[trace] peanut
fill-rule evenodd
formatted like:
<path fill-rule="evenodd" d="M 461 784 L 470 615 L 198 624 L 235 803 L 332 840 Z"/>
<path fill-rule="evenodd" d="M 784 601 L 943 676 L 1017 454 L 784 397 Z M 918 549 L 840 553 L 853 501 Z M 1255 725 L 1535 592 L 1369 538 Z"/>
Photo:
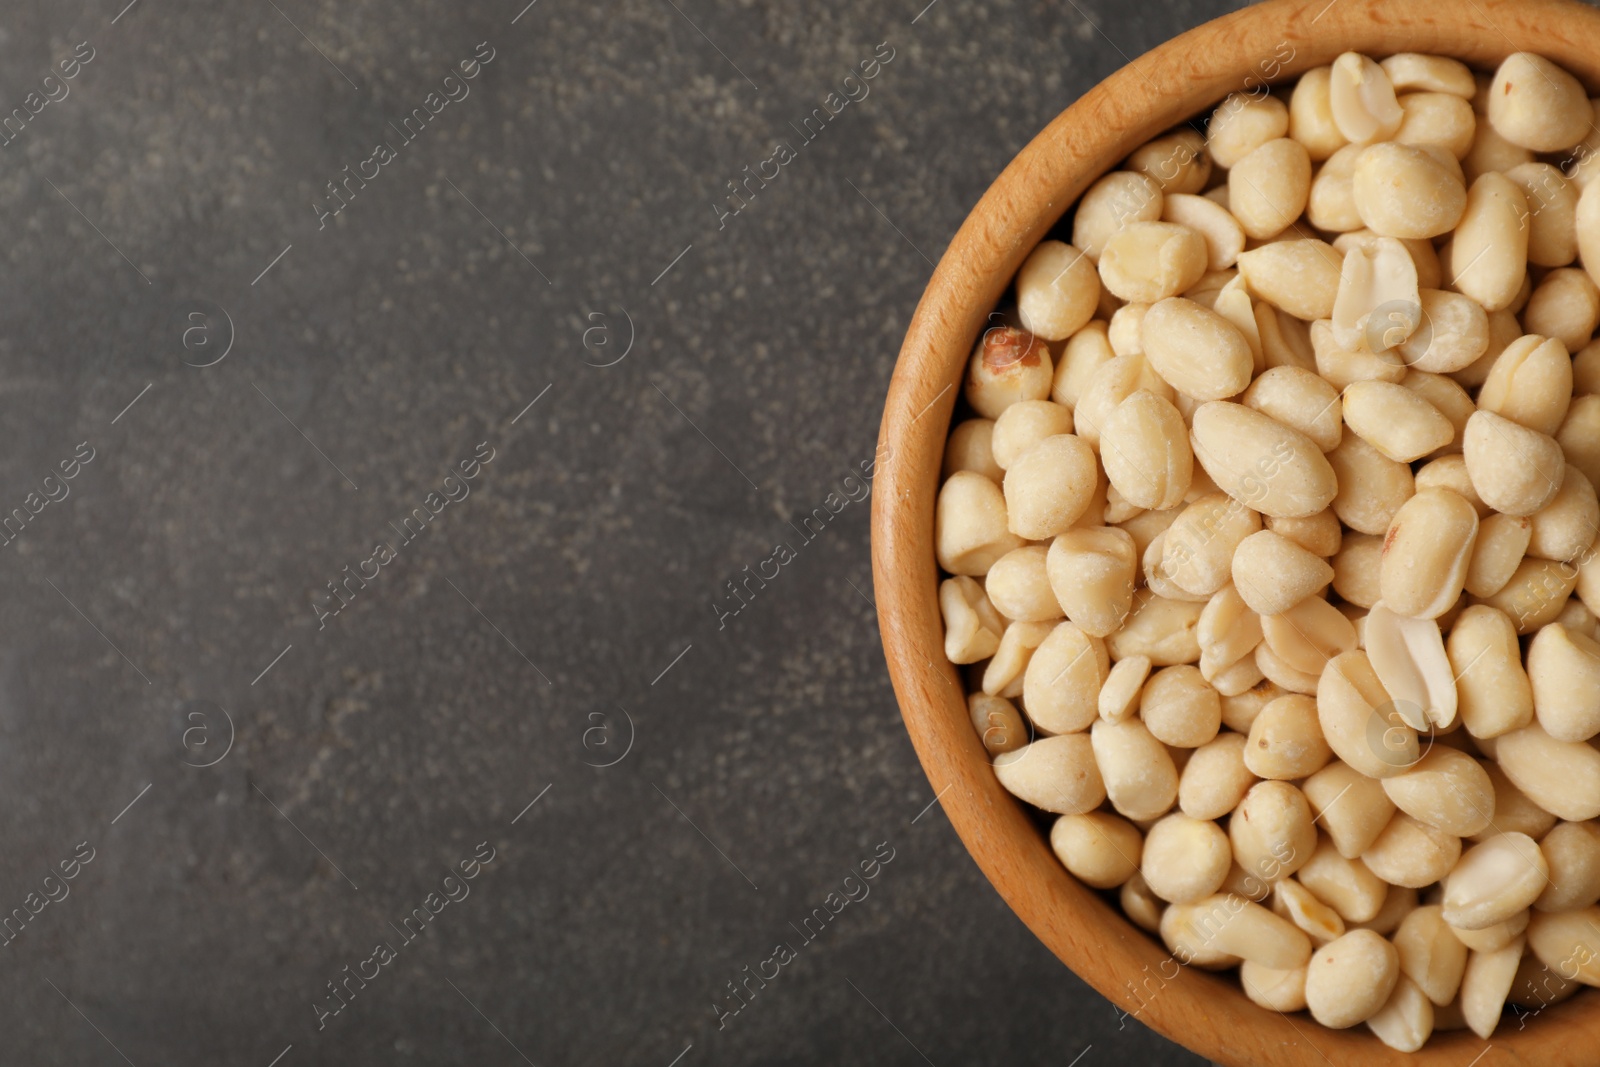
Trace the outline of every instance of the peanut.
<path fill-rule="evenodd" d="M 1498 1024 L 1524 949 L 1524 939 L 1519 936 L 1500 948 L 1490 951 L 1471 951 L 1463 976 L 1459 998 L 1463 1015 L 1472 1031 L 1485 1041 L 1491 1036 Z"/>
<path fill-rule="evenodd" d="M 1294 518 L 1268 518 L 1265 523 L 1267 529 L 1280 535 L 1318 557 L 1325 559 L 1333 557 L 1340 551 L 1342 544 L 1342 529 L 1337 517 L 1330 508 L 1310 516 Z"/>
<path fill-rule="evenodd" d="M 1463 440 L 1467 469 L 1480 498 L 1494 510 L 1514 516 L 1531 515 L 1549 504 L 1559 491 L 1564 474 L 1565 465 L 1560 446 L 1547 434 L 1528 428 L 1488 410 L 1480 410 L 1469 419 Z"/>
<path fill-rule="evenodd" d="M 1006 408 L 996 420 L 989 424 L 990 432 L 988 439 L 991 459 L 1000 472 L 991 476 L 997 481 L 1003 480 L 1003 471 L 1014 463 L 1028 448 L 1049 436 L 1074 433 L 1074 425 L 1071 409 L 1065 405 L 1049 400 L 1028 400 L 1015 403 Z"/>
<path fill-rule="evenodd" d="M 1309 321 L 1331 317 L 1340 279 L 1342 256 L 1327 243 L 1317 239 L 1293 239 L 1269 244 L 1240 253 L 1237 259 L 1237 267 L 1252 293 L 1262 300 L 1298 319 Z"/>
<path fill-rule="evenodd" d="M 1109 342 L 1107 322 L 1096 319 L 1090 321 L 1067 340 L 1054 367 L 1049 399 L 1070 409 L 1076 408 L 1083 391 L 1096 370 L 1116 356 Z"/>
<path fill-rule="evenodd" d="M 1239 542 L 1231 562 L 1231 572 L 1234 584 L 1247 605 L 1259 615 L 1277 615 L 1288 610 L 1331 583 L 1334 569 L 1323 559 L 1278 533 L 1263 529 L 1249 535 Z"/>
<path fill-rule="evenodd" d="M 1024 673 L 1036 649 L 1053 631 L 1056 624 L 1052 622 L 1013 622 L 1007 627 L 995 652 L 984 669 L 981 685 L 983 692 L 1012 699 L 1022 696 L 1024 687 Z"/>
<path fill-rule="evenodd" d="M 1050 587 L 1045 571 L 1046 549 L 1041 545 L 1027 545 L 1009 552 L 994 563 L 985 578 L 984 588 L 996 611 L 1008 619 L 1027 622 L 1050 621 L 1061 617 L 1063 612 Z"/>
<path fill-rule="evenodd" d="M 1534 803 L 1556 817 L 1573 821 L 1582 821 L 1600 816 L 1600 751 L 1584 743 L 1557 740 L 1537 724 L 1504 734 L 1497 739 L 1496 760 L 1508 779 Z"/>
<path fill-rule="evenodd" d="M 1179 294 L 1193 286 L 1205 272 L 1210 257 L 1204 241 L 1197 232 L 1176 224 L 1157 222 L 1132 222 L 1107 239 L 1098 264 L 1100 280 L 1107 290 L 1122 300 L 1148 304 Z"/>
<path fill-rule="evenodd" d="M 1468 566 L 1464 586 L 1467 592 L 1478 597 L 1492 596 L 1506 586 L 1524 558 L 1532 539 L 1532 518 L 1490 513 L 1481 519 L 1478 534 Z"/>
<path fill-rule="evenodd" d="M 1360 857 L 1362 862 L 1382 879 L 1395 885 L 1420 888 L 1440 880 L 1455 866 L 1461 854 L 1461 838 L 1427 824 L 1401 811 L 1395 815 L 1377 838 Z"/>
<path fill-rule="evenodd" d="M 1348 434 L 1326 457 L 1336 476 L 1336 492 L 1332 502 L 1333 509 L 1343 523 L 1363 534 L 1384 535 L 1401 506 L 1415 491 L 1414 475 L 1408 466 L 1385 456 L 1356 434 Z"/>
<path fill-rule="evenodd" d="M 1536 910 L 1546 912 L 1563 912 L 1588 908 L 1600 900 L 1600 829 L 1592 822 L 1560 822 L 1549 830 L 1538 843 L 1548 868 L 1548 882 L 1532 905 Z"/>
<path fill-rule="evenodd" d="M 1305 434 L 1325 453 L 1337 447 L 1342 436 L 1340 392 L 1315 373 L 1299 367 L 1280 366 L 1271 368 L 1260 374 L 1240 398 L 1243 404 Z"/>
<path fill-rule="evenodd" d="M 1358 860 L 1345 857 L 1339 851 L 1330 837 L 1323 836 L 1311 858 L 1295 875 L 1299 882 L 1334 909 L 1348 923 L 1368 922 L 1376 916 L 1384 901 L 1387 885 Z M 1307 784 L 1309 798 L 1310 780 Z"/>
<path fill-rule="evenodd" d="M 1576 78 L 1548 60 L 1531 53 L 1519 52 L 1507 56 L 1496 72 L 1488 93 L 1488 118 L 1495 131 L 1512 143 L 1537 152 L 1552 152 L 1572 147 L 1589 134 L 1592 114 L 1584 88 Z"/>
<path fill-rule="evenodd" d="M 1206 138 L 1194 130 L 1185 128 L 1168 135 L 1154 139 L 1135 151 L 1126 162 L 1126 170 L 1144 175 L 1156 182 L 1166 195 L 1199 193 L 1204 190 L 1212 171 L 1212 158 L 1206 150 Z"/>
<path fill-rule="evenodd" d="M 1371 930 L 1353 930 L 1321 947 L 1312 956 L 1306 979 L 1306 1001 L 1311 1014 L 1319 1023 L 1337 1029 L 1353 1026 L 1374 1016 L 1387 1001 L 1400 977 L 1398 953 L 1391 943 Z"/>
<path fill-rule="evenodd" d="M 1151 662 L 1147 656 L 1137 655 L 1119 661 L 1111 667 L 1097 697 L 1097 710 L 1100 718 L 1113 722 L 1123 721 L 1135 711 L 1140 692 L 1151 670 Z"/>
<path fill-rule="evenodd" d="M 1577 257 L 1576 210 L 1581 188 L 1566 178 L 1558 168 L 1547 163 L 1529 162 L 1505 170 L 1505 176 L 1523 189 L 1530 209 L 1528 258 L 1531 264 L 1548 267 L 1565 267 Z"/>
<path fill-rule="evenodd" d="M 1474 836 L 1473 841 L 1486 839 L 1490 832 L 1522 832 L 1535 839 L 1539 839 L 1557 823 L 1557 817 L 1540 807 L 1512 783 L 1499 764 L 1492 759 L 1484 765 L 1495 790 L 1495 819 L 1488 832 Z"/>
<path fill-rule="evenodd" d="M 1310 692 L 1315 692 L 1316 680 L 1329 660 L 1356 648 L 1357 638 L 1353 624 L 1325 599 L 1310 596 L 1283 613 L 1262 617 L 1263 645 L 1290 667 L 1309 676 L 1311 680 Z"/>
<path fill-rule="evenodd" d="M 1565 418 L 1572 391 L 1572 365 L 1566 347 L 1557 339 L 1528 334 L 1509 344 L 1495 362 L 1479 392 L 1477 402 L 1480 410 L 1489 411 L 1545 435 L 1555 434 Z"/>
<path fill-rule="evenodd" d="M 1024 330 L 1007 327 L 996 327 L 985 331 L 976 344 L 965 381 L 964 395 L 979 416 L 995 419 L 1005 408 L 1018 401 L 1043 399 L 1049 394 L 1054 375 L 1053 366 L 1046 342 Z"/>
<path fill-rule="evenodd" d="M 1002 786 L 1019 798 L 1039 808 L 1059 814 L 1080 814 L 1095 810 L 1107 795 L 1089 738 L 1082 734 L 1067 734 L 1040 739 L 1022 747 L 995 757 L 994 764 L 996 774 Z"/>
<path fill-rule="evenodd" d="M 1246 236 L 1240 224 L 1225 207 L 1205 197 L 1168 192 L 1164 202 L 1162 221 L 1183 225 L 1201 235 L 1205 243 L 1208 255 L 1208 268 L 1212 271 L 1224 271 L 1233 266 L 1246 243 Z"/>
<path fill-rule="evenodd" d="M 935 545 L 938 562 L 943 569 L 955 575 L 982 576 L 1003 555 L 1022 544 L 1022 540 L 1010 531 L 1006 503 L 1000 487 L 988 478 L 974 471 L 958 471 L 947 479 L 940 491 L 936 507 Z"/>
<path fill-rule="evenodd" d="M 1488 774 L 1478 762 L 1464 752 L 1437 743 L 1406 773 L 1383 780 L 1381 784 L 1387 796 L 1401 811 L 1437 830 L 1459 837 L 1467 837 L 1481 832 L 1492 825 L 1494 814 L 1494 788 Z"/>
<path fill-rule="evenodd" d="M 1160 185 L 1147 175 L 1130 171 L 1118 171 L 1098 179 L 1081 198 L 1075 215 L 1070 243 L 1094 260 L 1100 260 L 1107 241 L 1130 223 L 1159 220 L 1162 211 L 1163 197 Z"/>
<path fill-rule="evenodd" d="M 1195 632 L 1204 604 L 1173 600 L 1152 594 L 1145 590 L 1135 594 L 1133 608 L 1122 628 L 1107 637 L 1107 646 L 1113 659 L 1119 660 L 1134 655 L 1145 655 L 1157 666 L 1199 662 L 1200 652 Z"/>
<path fill-rule="evenodd" d="M 1194 819 L 1218 820 L 1235 809 L 1256 779 L 1245 764 L 1246 736 L 1227 730 L 1195 750 L 1180 774 L 1177 806 L 1186 815 Z"/>
<path fill-rule="evenodd" d="M 1452 239 L 1448 279 L 1454 288 L 1478 302 L 1490 313 L 1511 306 L 1526 278 L 1528 231 L 1524 223 L 1528 214 L 1527 197 L 1518 185 L 1497 172 L 1480 174 L 1471 184 Z"/>
<path fill-rule="evenodd" d="M 1133 820 L 1155 819 L 1166 813 L 1176 800 L 1178 777 L 1177 771 L 1167 750 L 1137 718 L 1118 723 L 1096 720 L 1089 731 L 1093 754 L 1103 780 L 1107 797 L 1116 811 Z"/>
<path fill-rule="evenodd" d="M 1135 588 L 1136 546 L 1131 536 L 1124 530 L 1112 527 L 1081 527 L 1056 535 L 1047 550 L 1045 568 L 1048 585 L 1063 612 L 1086 633 L 1096 637 L 1105 637 L 1121 626 L 1131 611 Z"/>
<path fill-rule="evenodd" d="M 1481 930 L 1505 921 L 1527 909 L 1540 895 L 1548 883 L 1549 867 L 1537 843 L 1525 834 L 1513 832 L 1498 834 L 1476 845 L 1464 854 L 1445 880 L 1442 916 L 1456 929 Z"/>
<path fill-rule="evenodd" d="M 1349 142 L 1334 120 L 1331 102 L 1331 66 L 1321 66 L 1305 72 L 1295 84 L 1289 103 L 1288 135 L 1306 147 L 1309 157 L 1314 161 L 1325 160 Z"/>
<path fill-rule="evenodd" d="M 1585 271 L 1564 267 L 1550 271 L 1533 290 L 1522 313 L 1525 328 L 1532 334 L 1545 336 L 1559 343 L 1569 351 L 1578 350 L 1588 344 L 1600 319 L 1600 290 Z"/>
<path fill-rule="evenodd" d="M 1309 937 L 1314 945 L 1324 944 L 1346 933 L 1344 921 L 1335 910 L 1323 903 L 1308 889 L 1291 877 L 1274 883 L 1271 906 L 1274 913 L 1289 920 Z"/>
<path fill-rule="evenodd" d="M 1263 781 L 1251 787 L 1229 819 L 1228 830 L 1235 862 L 1244 870 L 1269 882 L 1291 875 L 1309 860 L 1316 846 L 1316 833 L 1308 803 L 1303 793 L 1289 782 Z"/>
<path fill-rule="evenodd" d="M 1269 95 L 1257 96 L 1234 92 L 1213 113 L 1207 125 L 1206 149 L 1216 165 L 1226 169 L 1235 167 L 1246 155 L 1261 145 L 1286 135 L 1290 122 L 1289 111 L 1283 101 Z"/>
<path fill-rule="evenodd" d="M 1541 962 L 1562 976 L 1591 986 L 1600 985 L 1600 935 L 1596 931 L 1600 908 L 1590 906 L 1579 910 L 1557 913 L 1536 913 L 1530 919 L 1527 931 L 1528 946 Z"/>
<path fill-rule="evenodd" d="M 1433 288 L 1421 288 L 1419 292 L 1420 315 L 1427 328 L 1414 331 L 1398 347 L 1397 351 L 1406 366 L 1423 372 L 1450 373 L 1471 366 L 1489 351 L 1490 319 L 1483 307 L 1470 297 Z"/>
<path fill-rule="evenodd" d="M 1402 1052 L 1414 1052 L 1420 1049 L 1432 1033 L 1434 1026 L 1434 1006 L 1418 985 L 1410 978 L 1402 973 L 1389 997 L 1378 1011 L 1364 1021 L 1367 1026 L 1385 1045 Z"/>
<path fill-rule="evenodd" d="M 1384 142 L 1367 147 L 1356 160 L 1352 178 L 1352 195 L 1363 224 L 1379 235 L 1398 238 L 1431 238 L 1458 228 L 1470 199 L 1460 180 L 1438 157 L 1418 145 Z"/>
<path fill-rule="evenodd" d="M 1415 391 L 1396 384 L 1378 381 L 1360 381 L 1347 386 L 1343 399 L 1343 415 L 1346 426 L 1390 459 L 1405 463 L 1422 457 L 1449 444 L 1455 438 L 1455 429 L 1445 415 Z"/>
<path fill-rule="evenodd" d="M 1176 665 L 1163 668 L 1150 677 L 1143 690 L 1140 703 L 1140 717 L 1152 734 L 1163 743 L 1177 748 L 1192 749 L 1207 743 L 1216 736 L 1221 723 L 1220 697 L 1203 678 L 1199 669 L 1191 665 Z"/>
<path fill-rule="evenodd" d="M 1230 169 L 1228 186 L 1229 192 L 1228 208 L 1247 236 L 1258 239 L 1271 237 L 1283 231 L 1304 212 L 1309 194 L 1311 179 L 1311 162 L 1305 147 L 1290 138 L 1281 137 L 1266 142 L 1251 150 Z"/>
<path fill-rule="evenodd" d="M 1191 903 L 1214 894 L 1222 884 L 1232 860 L 1228 838 L 1216 822 L 1193 818 L 1180 812 L 1163 816 L 1151 827 L 1146 837 L 1140 872 L 1156 896 L 1175 904 Z"/>
<path fill-rule="evenodd" d="M 1600 530 L 1600 505 L 1593 486 L 1585 475 L 1570 463 L 1565 466 L 1560 488 L 1548 504 L 1532 515 L 1528 554 L 1535 557 L 1559 561 L 1569 561 L 1577 558 L 1594 542 Z"/>
<path fill-rule="evenodd" d="M 1477 511 L 1464 498 L 1447 490 L 1425 489 L 1410 497 L 1397 511 L 1385 535 L 1380 574 L 1380 587 L 1383 603 L 1399 614 L 1417 618 L 1438 618 L 1460 597 L 1478 531 Z"/>
<path fill-rule="evenodd" d="M 1138 829 L 1126 820 L 1114 814 L 1099 811 L 1059 816 L 1050 832 L 1050 845 L 1069 872 L 1093 888 L 1106 889 L 1120 886 L 1139 870 L 1143 841 Z"/>
<path fill-rule="evenodd" d="M 1064 532 L 1078 521 L 1087 509 L 1098 479 L 1094 452 L 1083 439 L 1073 434 L 1059 434 L 1043 439 L 1023 453 L 1006 472 L 1002 487 L 1009 530 L 1015 535 L 1032 540 L 1043 540 Z"/>
<path fill-rule="evenodd" d="M 988 599 L 982 586 L 971 577 L 957 576 L 946 580 L 940 584 L 939 601 L 946 629 L 945 650 L 947 659 L 956 664 L 972 664 L 993 655 L 999 645 L 1005 624 Z"/>
<path fill-rule="evenodd" d="M 1450 58 L 1416 53 L 1396 53 L 1379 62 L 1397 93 L 1420 91 L 1448 93 L 1471 101 L 1475 94 L 1476 86 L 1471 70 L 1464 63 Z"/>
<path fill-rule="evenodd" d="M 1399 101 L 1404 117 L 1395 137 L 1397 143 L 1416 145 L 1438 145 L 1459 160 L 1467 155 L 1475 138 L 1476 121 L 1469 102 L 1458 96 L 1446 93 L 1416 92 L 1400 96 Z"/>
<path fill-rule="evenodd" d="M 1340 550 L 1331 561 L 1334 569 L 1333 588 L 1340 597 L 1352 604 L 1369 609 L 1381 600 L 1380 578 L 1383 538 L 1365 534 L 1350 534 L 1343 538 Z"/>
<path fill-rule="evenodd" d="M 1332 752 L 1322 735 L 1314 698 L 1292 693 L 1267 704 L 1252 724 L 1244 754 L 1245 767 L 1253 774 L 1264 779 L 1287 780 L 1304 778 L 1322 768 L 1332 757 Z"/>
<path fill-rule="evenodd" d="M 1231 574 L 1231 561 L 1239 543 L 1261 528 L 1259 515 L 1236 500 L 1220 494 L 1211 494 L 1197 500 L 1182 511 L 1165 533 L 1161 571 L 1189 594 L 1208 598 L 1228 582 Z"/>
<path fill-rule="evenodd" d="M 1021 715 L 1010 701 L 1000 697 L 979 692 L 968 695 L 969 716 L 986 751 L 991 758 L 1021 747 L 1030 740 L 1027 728 Z"/>
<path fill-rule="evenodd" d="M 1286 1013 L 1303 1010 L 1306 1006 L 1304 989 L 1307 969 L 1303 967 L 1285 970 L 1264 967 L 1249 960 L 1242 960 L 1239 971 L 1240 982 L 1248 997 L 1255 1003 L 1267 1009 Z"/>
<path fill-rule="evenodd" d="M 1318 712 L 1324 735 L 1336 755 L 1356 770 L 1372 778 L 1387 778 L 1403 773 L 1419 760 L 1420 752 L 1416 731 L 1397 711 L 1370 664 L 1367 653 L 1353 650 L 1331 660 L 1322 674 L 1317 689 Z"/>
<path fill-rule="evenodd" d="M 1238 394 L 1249 385 L 1254 365 L 1253 355 L 1241 331 L 1221 315 L 1181 296 L 1154 302 L 1141 321 L 1140 334 L 1144 354 L 1155 370 L 1179 392 L 1200 400 L 1218 400 Z"/>
<path fill-rule="evenodd" d="M 1339 56 L 1332 65 L 1330 76 L 1330 108 L 1335 124 L 1346 139 L 1355 143 L 1364 143 L 1391 138 L 1399 128 L 1404 116 L 1387 73 L 1370 58 L 1355 52 L 1346 52 Z"/>
<path fill-rule="evenodd" d="M 991 447 L 994 420 L 975 418 L 963 421 L 954 427 L 947 442 L 941 472 L 941 479 L 948 479 L 955 471 L 970 470 L 982 474 L 998 483 L 1003 476 L 1003 471 L 994 460 Z"/>
<path fill-rule="evenodd" d="M 1097 716 L 1097 695 L 1110 667 L 1103 642 L 1086 634 L 1075 624 L 1064 621 L 1056 624 L 1034 652 L 1025 669 L 1022 697 L 1027 715 L 1043 732 L 1063 734 L 1084 730 Z"/>
<path fill-rule="evenodd" d="M 1515 627 L 1505 613 L 1486 605 L 1473 605 L 1460 614 L 1445 646 L 1456 683 L 1459 715 L 1468 733 L 1475 738 L 1490 738 L 1527 726 L 1533 721 L 1533 698 L 1531 684 L 1523 665 Z"/>
<path fill-rule="evenodd" d="M 1450 1003 L 1458 992 L 1467 961 L 1468 950 L 1454 935 L 1442 916 L 1442 910 L 1437 904 L 1417 908 L 1403 919 L 1392 939 L 1398 954 L 1400 968 L 1434 1004 L 1442 1005 Z"/>
<path fill-rule="evenodd" d="M 1338 487 L 1334 469 L 1309 436 L 1241 404 L 1215 401 L 1201 405 L 1195 412 L 1191 436 L 1196 459 L 1222 491 L 1254 510 L 1276 517 L 1300 517 L 1317 513 L 1334 500 Z"/>
<path fill-rule="evenodd" d="M 1540 628 L 1527 648 L 1527 676 L 1531 685 L 1533 703 L 1538 724 L 1550 737 L 1563 742 L 1586 741 L 1600 731 L 1600 641 L 1553 622 Z"/>
<path fill-rule="evenodd" d="M 1195 464 L 1182 417 L 1170 401 L 1146 389 L 1133 392 L 1117 406 L 1101 429 L 1100 456 L 1110 483 L 1130 504 L 1142 508 L 1165 510 L 1181 503 L 1191 484 Z"/>
<path fill-rule="evenodd" d="M 1458 691 L 1452 666 L 1445 649 L 1439 622 L 1433 619 L 1400 616 L 1382 601 L 1371 608 L 1364 621 L 1364 644 L 1375 672 L 1402 717 L 1418 730 L 1432 726 L 1446 730 L 1453 725 L 1458 708 Z"/>
<path fill-rule="evenodd" d="M 1102 425 L 1109 421 L 1122 402 L 1137 391 L 1145 390 L 1170 401 L 1175 395 L 1169 385 L 1156 374 L 1141 354 L 1118 355 L 1098 366 L 1089 377 L 1074 409 L 1075 432 L 1093 447 L 1099 448 Z"/>

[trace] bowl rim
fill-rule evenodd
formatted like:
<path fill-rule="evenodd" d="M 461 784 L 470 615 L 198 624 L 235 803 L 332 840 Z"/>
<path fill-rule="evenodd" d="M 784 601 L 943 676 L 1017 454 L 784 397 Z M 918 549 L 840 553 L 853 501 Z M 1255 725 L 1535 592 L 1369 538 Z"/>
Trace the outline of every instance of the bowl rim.
<path fill-rule="evenodd" d="M 1062 111 L 1008 164 L 964 221 L 937 265 L 911 320 L 894 369 L 880 428 L 871 538 L 880 635 L 904 723 L 937 798 L 972 857 L 1008 905 L 1053 953 L 1128 1016 L 1213 1061 L 1241 1065 L 1315 1062 L 1338 1055 L 1368 1063 L 1463 1065 L 1490 1045 L 1501 1054 L 1496 1063 L 1578 1064 L 1600 1040 L 1600 996 L 1578 996 L 1538 1012 L 1550 1017 L 1523 1031 L 1502 1023 L 1487 1045 L 1469 1030 L 1437 1032 L 1417 1054 L 1392 1051 L 1364 1029 L 1325 1030 L 1304 1014 L 1273 1013 L 1250 1003 L 1233 979 L 1182 966 L 1111 904 L 1065 872 L 1025 806 L 1000 788 L 968 716 L 961 678 L 944 657 L 933 543 L 933 512 L 945 439 L 972 344 L 1024 258 L 1089 184 L 1143 142 L 1207 110 L 1250 77 L 1281 83 L 1350 49 L 1378 56 L 1411 51 L 1449 55 L 1490 71 L 1511 51 L 1534 51 L 1571 71 L 1593 92 L 1600 83 L 1600 11 L 1564 0 L 1267 0 L 1193 28 L 1127 63 Z M 1277 60 L 1282 44 L 1292 46 L 1290 58 Z"/>

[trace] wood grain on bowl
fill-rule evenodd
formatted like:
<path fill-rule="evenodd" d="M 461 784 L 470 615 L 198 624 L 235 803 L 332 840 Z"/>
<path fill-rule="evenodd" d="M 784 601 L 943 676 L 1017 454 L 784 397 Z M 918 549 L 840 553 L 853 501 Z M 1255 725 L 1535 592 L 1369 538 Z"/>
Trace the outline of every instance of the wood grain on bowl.
<path fill-rule="evenodd" d="M 1600 12 L 1569 0 L 1270 0 L 1195 29 L 1134 60 L 1065 110 L 1008 165 L 965 221 L 939 263 L 912 320 L 890 386 L 880 432 L 880 467 L 873 497 L 872 545 L 880 630 L 903 718 L 935 793 L 975 860 L 1013 910 L 1059 958 L 1129 1015 L 1213 1061 L 1240 1067 L 1285 1064 L 1539 1065 L 1590 1064 L 1600 1060 L 1600 995 L 1583 994 L 1543 1010 L 1523 1029 L 1507 1019 L 1487 1044 L 1466 1030 L 1439 1033 L 1417 1054 L 1391 1051 L 1363 1027 L 1333 1032 L 1303 1014 L 1277 1014 L 1250 1003 L 1233 979 L 1177 965 L 1161 944 L 1132 925 L 1111 902 L 1067 874 L 1031 814 L 999 785 L 967 712 L 961 677 L 944 658 L 933 541 L 935 501 L 944 442 L 972 344 L 1026 256 L 1091 182 L 1146 141 L 1181 122 L 1206 113 L 1231 92 L 1291 78 L 1351 50 L 1379 57 L 1406 50 L 1449 55 L 1488 71 L 1516 50 L 1540 53 L 1582 79 L 1592 93 L 1600 88 Z"/>

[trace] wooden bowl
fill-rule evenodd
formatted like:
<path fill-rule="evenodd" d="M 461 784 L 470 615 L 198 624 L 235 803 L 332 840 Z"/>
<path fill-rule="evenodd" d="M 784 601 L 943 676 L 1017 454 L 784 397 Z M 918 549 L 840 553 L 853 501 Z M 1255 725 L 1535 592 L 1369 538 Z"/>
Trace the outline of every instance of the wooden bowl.
<path fill-rule="evenodd" d="M 1268 80 L 1287 80 L 1350 49 L 1379 57 L 1403 50 L 1442 54 L 1490 71 L 1511 51 L 1532 51 L 1564 66 L 1593 90 L 1600 86 L 1600 13 L 1569 0 L 1269 0 L 1187 32 L 1131 62 L 1068 107 L 1009 164 L 965 221 L 940 262 L 914 314 L 892 379 L 882 423 L 872 514 L 872 551 L 881 635 L 904 720 L 931 784 L 974 859 L 1014 911 L 1059 958 L 1115 1004 L 1174 1041 L 1223 1064 L 1398 1064 L 1468 1067 L 1488 1046 L 1468 1030 L 1438 1033 L 1416 1054 L 1393 1052 L 1362 1027 L 1333 1032 L 1302 1013 L 1284 1015 L 1255 1006 L 1241 992 L 1236 977 L 1177 967 L 1162 945 L 1126 920 L 1118 908 L 1065 872 L 1028 810 L 1000 787 L 968 717 L 961 678 L 944 657 L 933 538 L 934 511 L 943 447 L 969 355 L 982 328 L 1025 257 L 1093 180 L 1152 137 L 1211 108 L 1228 94 Z M 1509 1015 L 1494 1034 L 1484 1067 L 1594 1063 L 1600 1053 L 1600 996 L 1581 992 L 1520 1028 Z"/>

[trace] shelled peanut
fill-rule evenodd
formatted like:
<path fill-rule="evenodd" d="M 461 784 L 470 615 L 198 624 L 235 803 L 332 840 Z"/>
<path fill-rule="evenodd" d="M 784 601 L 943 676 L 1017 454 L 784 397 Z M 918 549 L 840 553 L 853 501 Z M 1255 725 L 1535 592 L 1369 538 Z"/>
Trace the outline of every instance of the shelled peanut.
<path fill-rule="evenodd" d="M 1531 1012 L 1600 980 L 1600 349 L 1599 105 L 1571 75 L 1536 55 L 1512 54 L 1491 77 L 1446 57 L 1346 55 L 1284 87 L 1230 96 L 1204 121 L 1153 140 L 1087 189 L 1060 234 L 1035 248 L 1016 276 L 1015 302 L 978 341 L 963 386 L 970 410 L 949 432 L 935 534 L 947 658 L 966 667 L 973 723 L 1005 789 L 1056 819 L 1049 840 L 1066 869 L 1095 889 L 1116 890 L 1129 919 L 1162 939 L 1180 963 L 1237 971 L 1246 995 L 1268 1009 L 1308 1012 L 1327 1027 L 1365 1026 L 1395 1049 L 1417 1050 L 1435 1028 L 1468 1027 L 1487 1039 L 1509 1003 Z"/>

